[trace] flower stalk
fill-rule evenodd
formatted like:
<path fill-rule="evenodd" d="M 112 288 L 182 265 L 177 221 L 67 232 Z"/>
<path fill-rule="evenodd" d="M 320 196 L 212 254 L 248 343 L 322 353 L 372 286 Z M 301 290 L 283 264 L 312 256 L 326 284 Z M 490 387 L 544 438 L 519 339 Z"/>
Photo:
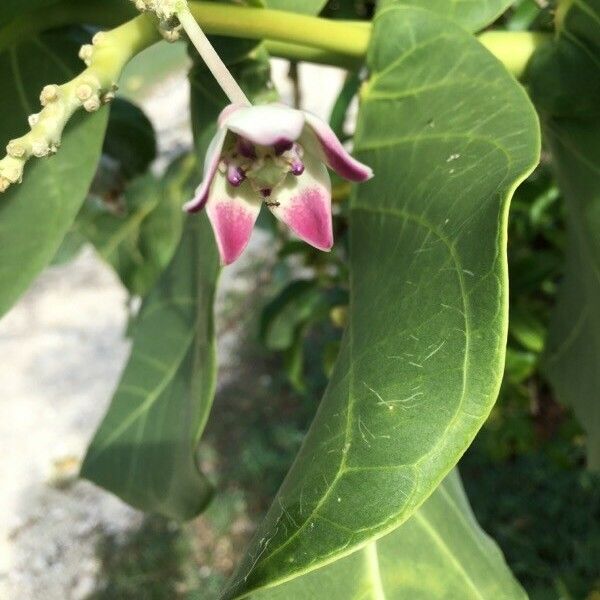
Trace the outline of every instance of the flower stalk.
<path fill-rule="evenodd" d="M 250 105 L 250 102 L 245 94 L 231 74 L 190 12 L 186 4 L 177 10 L 176 14 L 180 22 L 188 37 L 227 96 L 232 104 Z"/>

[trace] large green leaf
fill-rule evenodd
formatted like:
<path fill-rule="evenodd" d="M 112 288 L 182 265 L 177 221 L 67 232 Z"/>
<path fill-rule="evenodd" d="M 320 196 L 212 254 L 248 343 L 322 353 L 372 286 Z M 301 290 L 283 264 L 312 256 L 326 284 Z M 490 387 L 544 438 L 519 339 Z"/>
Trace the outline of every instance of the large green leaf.
<path fill-rule="evenodd" d="M 359 157 L 374 168 L 375 178 L 359 187 L 351 206 L 351 276 L 350 321 L 328 389 L 297 458 L 224 597 L 232 599 L 295 577 L 338 559 L 398 527 L 428 497 L 468 446 L 494 404 L 502 377 L 507 326 L 506 216 L 512 191 L 537 163 L 539 152 L 538 120 L 525 93 L 499 62 L 461 27 L 428 11 L 394 5 L 378 13 L 368 60 L 373 77 L 364 89 L 355 144 Z"/>
<path fill-rule="evenodd" d="M 43 159 L 32 159 L 26 167 L 23 183 L 12 187 L 0 197 L 0 315 L 5 313 L 54 255 L 77 213 L 86 195 L 98 162 L 108 115 L 108 110 L 104 109 L 93 115 L 78 114 L 67 127 L 60 150 L 54 157 Z M 27 116 L 39 110 L 39 93 L 44 84 L 66 81 L 81 66 L 77 54 L 79 40 L 57 32 L 37 37 L 0 54 L 0 72 L 4 75 L 0 97 L 0 148 L 9 140 L 27 131 Z"/>
<path fill-rule="evenodd" d="M 135 105 L 118 97 L 112 104 L 110 117 L 106 133 L 106 137 L 103 148 L 103 153 L 117 162 L 120 174 L 126 179 L 130 179 L 145 172 L 156 157 L 157 151 L 155 135 L 153 125 L 141 109 Z"/>
<path fill-rule="evenodd" d="M 453 471 L 411 519 L 389 534 L 367 545 L 345 558 L 276 587 L 254 594 L 252 598 L 274 600 L 328 598 L 341 598 L 345 600 L 386 599 L 390 600 L 493 599 L 500 600 L 523 599 L 527 596 L 509 571 L 500 550 L 478 525 L 472 513 L 457 473 Z"/>
<path fill-rule="evenodd" d="M 557 178 L 567 204 L 568 239 L 565 277 L 560 288 L 558 302 L 552 319 L 546 353 L 545 370 L 560 400 L 573 407 L 588 436 L 588 463 L 591 468 L 600 469 L 600 103 L 600 0 L 582 0 L 572 4 L 566 15 L 560 35 L 554 44 L 542 50 L 534 59 L 529 73 L 533 96 L 540 109 L 546 139 L 551 152 Z"/>
<path fill-rule="evenodd" d="M 387 5 L 400 4 L 427 9 L 454 20 L 471 31 L 477 31 L 491 23 L 509 7 L 513 4 L 514 0 L 387 0 Z"/>
<path fill-rule="evenodd" d="M 215 387 L 215 350 L 213 324 L 213 302 L 219 269 L 217 252 L 207 218 L 203 215 L 188 221 L 179 247 L 171 264 L 145 302 L 135 325 L 131 355 L 109 409 L 87 453 L 82 469 L 82 476 L 106 488 L 134 506 L 149 512 L 158 512 L 176 519 L 191 518 L 204 508 L 210 497 L 210 486 L 197 467 L 195 450 L 209 413 Z"/>
<path fill-rule="evenodd" d="M 143 296 L 152 288 L 157 278 L 170 261 L 180 238 L 183 218 L 182 205 L 188 198 L 190 191 L 183 183 L 195 166 L 194 158 L 190 156 L 184 159 L 183 169 L 179 163 L 160 180 L 149 174 L 134 180 L 125 192 L 123 214 L 111 212 L 103 205 L 88 203 L 77 219 L 77 231 L 93 243 L 101 257 L 113 267 L 131 294 Z"/>

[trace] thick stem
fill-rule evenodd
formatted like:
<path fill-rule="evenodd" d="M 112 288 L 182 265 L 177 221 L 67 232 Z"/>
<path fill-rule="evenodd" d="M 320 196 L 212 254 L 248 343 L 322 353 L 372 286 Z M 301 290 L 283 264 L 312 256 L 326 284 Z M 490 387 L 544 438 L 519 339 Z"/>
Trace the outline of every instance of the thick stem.
<path fill-rule="evenodd" d="M 487 31 L 478 36 L 480 43 L 484 46 L 501 61 L 510 73 L 519 78 L 523 76 L 528 63 L 535 50 L 541 45 L 550 41 L 551 37 L 546 34 L 524 31 Z"/>
<path fill-rule="evenodd" d="M 145 16 L 140 16 L 109 32 L 102 32 L 95 35 L 93 45 L 85 45 L 81 51 L 81 56 L 88 66 L 81 74 L 63 85 L 49 84 L 42 91 L 40 98 L 43 107 L 39 114 L 30 115 L 30 132 L 7 143 L 7 156 L 0 161 L 0 192 L 4 191 L 11 185 L 21 181 L 25 164 L 32 156 L 43 157 L 56 152 L 60 145 L 63 131 L 68 121 L 76 110 L 83 108 L 90 112 L 97 110 L 114 96 L 113 90 L 122 69 L 132 57 L 159 38 L 158 34 L 152 20 Z"/>
<path fill-rule="evenodd" d="M 183 28 L 187 34 L 190 40 L 221 87 L 232 103 L 249 105 L 251 104 L 245 94 L 231 74 L 194 18 L 187 7 L 185 7 L 177 11 L 177 16 Z"/>

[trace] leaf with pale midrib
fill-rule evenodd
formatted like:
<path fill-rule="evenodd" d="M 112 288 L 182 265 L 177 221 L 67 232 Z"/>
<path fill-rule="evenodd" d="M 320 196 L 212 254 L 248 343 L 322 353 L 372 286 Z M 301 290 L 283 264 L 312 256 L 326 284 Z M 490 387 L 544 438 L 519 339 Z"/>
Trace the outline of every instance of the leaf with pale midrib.
<path fill-rule="evenodd" d="M 32 158 L 25 168 L 23 183 L 12 186 L 0 198 L 0 315 L 4 314 L 52 259 L 75 217 L 87 193 L 99 159 L 109 110 L 104 108 L 93 115 L 78 113 L 66 127 L 59 152 L 54 156 L 43 159 Z M 80 40 L 54 31 L 0 53 L 0 71 L 4 75 L 0 96 L 0 148 L 15 136 L 24 134 L 28 130 L 27 115 L 40 110 L 39 101 L 40 90 L 45 84 L 66 81 L 81 64 L 77 56 Z"/>
<path fill-rule="evenodd" d="M 215 386 L 215 350 L 213 324 L 213 302 L 219 269 L 217 252 L 209 225 L 204 214 L 197 218 L 188 220 L 180 245 L 170 265 L 144 303 L 135 325 L 131 355 L 109 409 L 88 450 L 82 469 L 82 476 L 111 491 L 134 506 L 149 512 L 157 512 L 179 520 L 193 517 L 204 508 L 210 497 L 210 487 L 196 464 L 196 447 L 212 404 Z"/>
<path fill-rule="evenodd" d="M 524 91 L 497 60 L 462 28 L 425 10 L 396 6 L 379 11 L 368 58 L 372 76 L 364 88 L 355 143 L 357 155 L 374 169 L 375 178 L 359 186 L 351 203 L 350 322 L 331 381 L 301 450 L 224 597 L 235 599 L 310 571 L 347 554 L 398 527 L 428 497 L 465 450 L 488 415 L 497 395 L 503 370 L 507 325 L 506 225 L 509 200 L 516 185 L 532 170 L 540 155 L 537 118 Z"/>
<path fill-rule="evenodd" d="M 387 599 L 438 600 L 442 598 L 468 600 L 506 600 L 525 599 L 526 594 L 511 574 L 498 547 L 477 524 L 463 490 L 458 474 L 454 470 L 415 514 L 405 523 L 388 535 L 370 543 L 351 555 L 282 585 L 252 594 L 252 598 L 258 600 L 337 598 L 348 600 Z"/>

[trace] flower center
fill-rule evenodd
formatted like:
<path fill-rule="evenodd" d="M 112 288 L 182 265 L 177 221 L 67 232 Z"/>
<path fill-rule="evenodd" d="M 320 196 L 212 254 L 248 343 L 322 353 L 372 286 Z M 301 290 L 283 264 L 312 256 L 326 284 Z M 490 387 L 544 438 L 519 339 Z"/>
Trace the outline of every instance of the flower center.
<path fill-rule="evenodd" d="M 256 145 L 241 137 L 237 137 L 231 147 L 222 153 L 220 168 L 222 173 L 226 173 L 227 180 L 232 186 L 236 187 L 247 180 L 251 187 L 261 198 L 268 199 L 271 195 L 274 189 L 281 185 L 288 175 L 299 176 L 304 172 L 304 164 L 302 160 L 304 151 L 301 145 L 295 142 L 283 142 L 270 146 Z"/>

